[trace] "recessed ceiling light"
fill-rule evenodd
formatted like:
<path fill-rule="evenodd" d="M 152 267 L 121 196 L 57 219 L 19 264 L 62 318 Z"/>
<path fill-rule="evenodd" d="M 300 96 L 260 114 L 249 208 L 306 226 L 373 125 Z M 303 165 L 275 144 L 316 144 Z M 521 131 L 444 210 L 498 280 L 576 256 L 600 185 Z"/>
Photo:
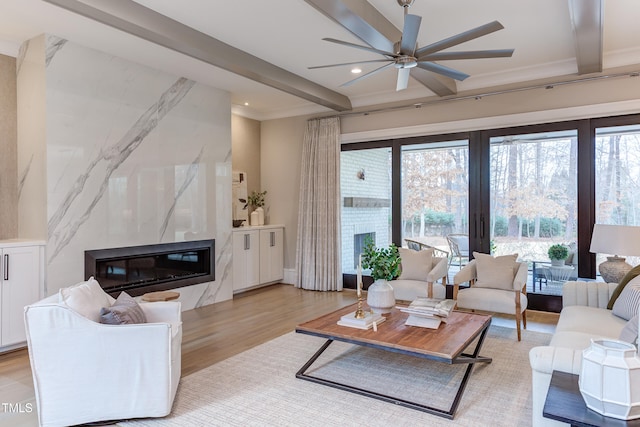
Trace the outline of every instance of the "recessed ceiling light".
<path fill-rule="evenodd" d="M 244 105 L 245 106 L 249 106 L 249 103 L 248 102 L 244 102 L 243 106 Z"/>
<path fill-rule="evenodd" d="M 351 73 L 356 74 L 358 74 L 362 72 L 363 71 L 359 68 L 355 67 L 356 68 L 351 69 Z"/>

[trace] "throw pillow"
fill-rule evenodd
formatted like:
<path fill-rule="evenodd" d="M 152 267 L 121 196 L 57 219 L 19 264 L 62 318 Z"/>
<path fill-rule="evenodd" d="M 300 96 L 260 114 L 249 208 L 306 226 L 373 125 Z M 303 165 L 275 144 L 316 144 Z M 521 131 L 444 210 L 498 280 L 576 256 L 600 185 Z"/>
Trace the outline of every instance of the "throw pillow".
<path fill-rule="evenodd" d="M 100 308 L 111 305 L 114 300 L 103 290 L 98 282 L 91 276 L 87 281 L 79 283 L 70 287 L 60 289 L 59 294 L 59 303 L 65 305 L 86 318 L 99 323 L 100 315 Z"/>
<path fill-rule="evenodd" d="M 100 323 L 114 325 L 127 324 L 146 323 L 146 317 L 143 310 L 133 297 L 122 291 L 114 303 L 114 304 L 109 307 L 103 307 L 100 311 Z"/>
<path fill-rule="evenodd" d="M 494 257 L 488 254 L 474 252 L 473 254 L 476 261 L 476 270 L 477 276 L 475 286 L 477 287 L 502 289 L 509 290 L 513 290 L 513 284 L 518 265 L 517 260 L 518 254 L 509 255 Z"/>
<path fill-rule="evenodd" d="M 630 281 L 640 274 L 640 265 L 634 267 L 623 277 L 618 285 L 612 294 L 607 306 L 608 309 L 612 309 L 615 302 L 620 295 L 622 291 L 628 283 Z"/>
<path fill-rule="evenodd" d="M 616 300 L 612 308 L 612 312 L 613 314 L 626 320 L 629 320 L 638 313 L 638 304 L 640 304 L 640 276 L 636 276 L 635 278 L 628 282 Z"/>
<path fill-rule="evenodd" d="M 638 340 L 638 335 L 639 327 L 638 323 L 639 319 L 639 315 L 637 314 L 627 322 L 621 332 L 619 339 L 626 342 L 636 345 L 636 341 Z"/>
<path fill-rule="evenodd" d="M 401 273 L 398 279 L 403 280 L 415 280 L 426 281 L 428 273 L 432 270 L 432 259 L 434 250 L 432 248 L 417 251 L 404 248 L 399 248 L 399 251 L 401 259 Z"/>

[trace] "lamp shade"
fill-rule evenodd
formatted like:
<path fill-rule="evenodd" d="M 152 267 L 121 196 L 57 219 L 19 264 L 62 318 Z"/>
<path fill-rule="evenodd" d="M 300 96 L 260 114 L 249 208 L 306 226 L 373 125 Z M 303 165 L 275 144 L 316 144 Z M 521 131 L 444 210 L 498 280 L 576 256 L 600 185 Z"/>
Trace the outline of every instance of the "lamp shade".
<path fill-rule="evenodd" d="M 599 224 L 595 224 L 593 231 L 590 249 L 590 252 L 626 256 L 640 256 L 640 226 L 628 226 Z"/>

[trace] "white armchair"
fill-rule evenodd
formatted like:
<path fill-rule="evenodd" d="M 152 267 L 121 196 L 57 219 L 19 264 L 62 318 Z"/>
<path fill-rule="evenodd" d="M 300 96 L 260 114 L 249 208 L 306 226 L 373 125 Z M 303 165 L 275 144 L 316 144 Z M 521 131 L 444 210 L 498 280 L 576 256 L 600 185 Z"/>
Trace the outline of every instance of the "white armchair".
<path fill-rule="evenodd" d="M 519 342 L 521 339 L 521 322 L 526 330 L 526 310 L 528 302 L 526 294 L 527 262 L 516 262 L 517 255 L 494 258 L 487 254 L 481 254 L 474 252 L 474 259 L 454 276 L 454 284 L 453 297 L 457 302 L 457 307 L 467 309 L 508 314 L 514 315 L 516 320 L 517 336 Z M 460 288 L 460 284 L 469 282 L 469 288 Z M 479 261 L 482 265 L 478 265 Z"/>
<path fill-rule="evenodd" d="M 103 291 L 95 280 L 91 280 L 69 288 L 25 308 L 25 323 L 40 426 L 64 426 L 101 421 L 148 417 L 161 417 L 170 414 L 181 373 L 181 345 L 182 335 L 181 308 L 179 302 L 140 303 L 148 322 L 140 324 L 108 325 L 97 322 L 101 306 L 110 305 L 114 300 Z"/>
<path fill-rule="evenodd" d="M 394 290 L 395 300 L 412 301 L 419 297 L 424 297 L 444 299 L 446 292 L 446 283 L 448 271 L 448 262 L 447 258 L 433 256 L 433 249 L 429 249 L 418 251 L 403 248 L 399 248 L 401 258 L 402 272 L 399 278 L 389 282 Z M 437 282 L 441 279 L 441 283 Z"/>

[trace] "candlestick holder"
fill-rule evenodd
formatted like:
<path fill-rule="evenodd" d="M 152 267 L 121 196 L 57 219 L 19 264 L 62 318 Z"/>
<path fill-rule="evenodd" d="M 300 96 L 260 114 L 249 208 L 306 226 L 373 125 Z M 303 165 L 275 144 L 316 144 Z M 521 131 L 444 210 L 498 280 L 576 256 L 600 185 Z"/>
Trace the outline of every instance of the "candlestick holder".
<path fill-rule="evenodd" d="M 358 319 L 364 319 L 366 315 L 362 307 L 363 303 L 363 299 L 360 295 L 360 297 L 358 297 L 358 303 L 357 308 L 355 312 L 355 318 Z"/>
<path fill-rule="evenodd" d="M 356 310 L 343 315 L 337 323 L 338 325 L 361 329 L 367 330 L 372 328 L 376 332 L 378 325 L 386 320 L 386 318 L 380 314 L 371 312 L 363 309 L 363 303 L 364 299 L 360 296 L 358 296 Z"/>

